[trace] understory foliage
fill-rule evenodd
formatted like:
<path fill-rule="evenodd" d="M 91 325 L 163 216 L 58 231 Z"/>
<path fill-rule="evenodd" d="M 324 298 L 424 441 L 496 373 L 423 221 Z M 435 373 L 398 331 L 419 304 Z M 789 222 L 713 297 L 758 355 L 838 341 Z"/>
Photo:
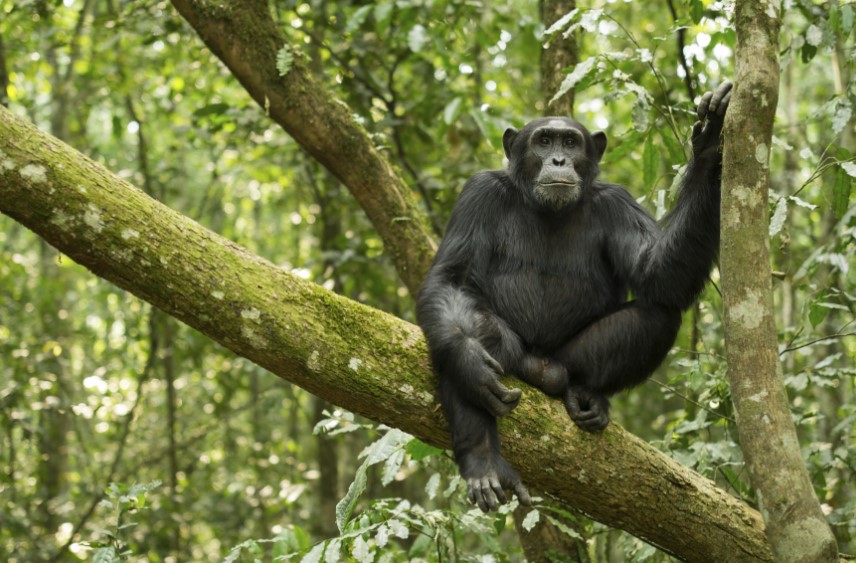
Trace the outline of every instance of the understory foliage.
<path fill-rule="evenodd" d="M 4 215 L 0 218 L 0 559 L 11 561 L 77 560 L 232 561 L 285 559 L 299 561 L 521 561 L 523 556 L 510 505 L 488 516 L 470 507 L 450 456 L 395 429 L 370 424 L 291 386 L 85 271 Z M 478 170 L 502 167 L 501 131 L 544 113 L 536 60 L 542 45 L 577 35 L 581 58 L 557 93 L 574 88 L 577 119 L 611 139 L 601 167 L 603 179 L 627 185 L 638 200 L 660 218 L 670 206 L 687 155 L 695 98 L 731 75 L 735 38 L 728 3 L 698 0 L 639 3 L 600 0 L 581 4 L 548 29 L 541 24 L 536 1 L 480 3 L 463 0 L 382 0 L 370 3 L 283 0 L 272 7 L 290 46 L 276 60 L 284 75 L 299 56 L 343 102 L 409 183 L 439 237 L 464 180 Z M 152 0 L 0 0 L 0 71 L 9 107 L 169 205 L 259 255 L 331 290 L 413 321 L 413 303 L 367 219 L 343 186 L 272 123 L 167 2 Z M 780 47 L 782 74 L 771 166 L 770 228 L 776 313 L 784 380 L 812 482 L 843 553 L 856 555 L 856 399 L 856 200 L 853 193 L 856 139 L 856 4 L 792 0 L 784 13 Z M 651 381 L 613 401 L 616 422 L 752 505 L 757 504 L 742 462 L 726 377 L 717 271 L 699 303 L 687 316 L 676 347 Z M 585 540 L 590 558 L 599 561 L 670 561 L 643 541 L 539 502 L 523 515 L 523 529 L 549 519 L 564 535 Z"/>

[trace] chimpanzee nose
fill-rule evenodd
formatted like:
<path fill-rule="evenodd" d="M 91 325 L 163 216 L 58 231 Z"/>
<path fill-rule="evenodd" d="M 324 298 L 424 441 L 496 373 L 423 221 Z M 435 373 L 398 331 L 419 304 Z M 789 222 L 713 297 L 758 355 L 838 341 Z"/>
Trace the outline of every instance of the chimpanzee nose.
<path fill-rule="evenodd" d="M 552 160 L 553 164 L 557 166 L 564 166 L 567 159 L 563 158 L 554 157 Z"/>

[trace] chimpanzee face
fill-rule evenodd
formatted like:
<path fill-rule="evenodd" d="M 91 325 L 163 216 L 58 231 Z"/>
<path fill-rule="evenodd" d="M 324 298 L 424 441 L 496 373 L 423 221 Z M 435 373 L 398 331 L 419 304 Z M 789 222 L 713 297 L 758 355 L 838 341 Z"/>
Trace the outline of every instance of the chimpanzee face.
<path fill-rule="evenodd" d="M 601 131 L 592 135 L 580 124 L 572 119 L 554 117 L 537 119 L 527 124 L 521 131 L 511 128 L 504 133 L 503 142 L 511 174 L 521 188 L 528 191 L 539 205 L 555 210 L 559 210 L 578 200 L 586 187 L 590 185 L 597 173 L 597 164 L 606 146 L 606 136 Z"/>

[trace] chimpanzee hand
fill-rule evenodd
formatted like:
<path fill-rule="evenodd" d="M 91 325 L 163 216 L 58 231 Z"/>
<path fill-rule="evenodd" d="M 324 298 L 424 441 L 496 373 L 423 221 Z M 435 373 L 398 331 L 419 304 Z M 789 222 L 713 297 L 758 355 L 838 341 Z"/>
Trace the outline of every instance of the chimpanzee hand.
<path fill-rule="evenodd" d="M 527 489 L 523 484 L 518 474 L 505 459 L 497 453 L 476 449 L 469 455 L 459 460 L 462 475 L 467 483 L 469 500 L 478 506 L 484 512 L 497 509 L 499 505 L 507 502 L 505 490 L 511 490 L 518 498 L 521 505 L 531 506 L 531 498 Z"/>
<path fill-rule="evenodd" d="M 466 349 L 462 355 L 458 373 L 464 374 L 468 381 L 466 392 L 470 399 L 484 408 L 494 416 L 503 416 L 516 407 L 522 394 L 521 390 L 516 388 L 510 389 L 501 383 L 498 378 L 504 374 L 502 366 L 491 356 L 477 340 L 471 339 L 465 344 Z"/>
<path fill-rule="evenodd" d="M 603 430 L 609 423 L 609 401 L 606 396 L 581 386 L 570 386 L 565 395 L 565 407 L 572 420 L 582 429 L 591 432 Z"/>
<path fill-rule="evenodd" d="M 555 396 L 561 396 L 566 392 L 568 375 L 566 368 L 560 363 L 543 358 L 527 354 L 524 358 L 519 376 L 522 380 L 538 388 L 548 395 Z"/>
<path fill-rule="evenodd" d="M 699 120 L 694 125 L 692 135 L 693 156 L 697 159 L 706 158 L 715 158 L 719 152 L 721 131 L 723 126 L 725 114 L 730 101 L 732 86 L 732 82 L 724 81 L 714 92 L 706 92 L 702 97 L 697 109 Z"/>

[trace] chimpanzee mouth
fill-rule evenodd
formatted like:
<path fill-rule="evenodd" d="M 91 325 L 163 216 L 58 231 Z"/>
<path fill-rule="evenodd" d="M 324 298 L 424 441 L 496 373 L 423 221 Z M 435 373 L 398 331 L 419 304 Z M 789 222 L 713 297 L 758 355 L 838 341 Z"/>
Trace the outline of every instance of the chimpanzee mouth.
<path fill-rule="evenodd" d="M 562 181 L 552 181 L 548 182 L 541 182 L 536 185 L 533 192 L 539 202 L 557 211 L 580 198 L 581 191 L 579 183 Z"/>

